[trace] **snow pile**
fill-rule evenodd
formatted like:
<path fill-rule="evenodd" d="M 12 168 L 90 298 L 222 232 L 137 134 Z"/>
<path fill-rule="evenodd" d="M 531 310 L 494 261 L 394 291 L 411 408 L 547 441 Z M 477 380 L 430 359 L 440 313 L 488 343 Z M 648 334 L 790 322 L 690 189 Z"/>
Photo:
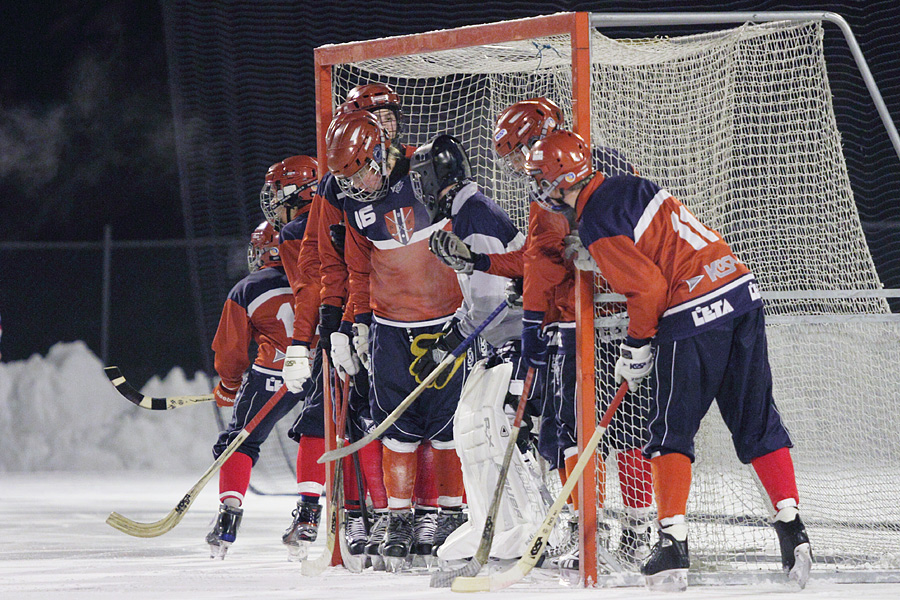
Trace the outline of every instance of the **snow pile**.
<path fill-rule="evenodd" d="M 211 405 L 205 403 L 169 411 L 151 411 L 134 406 L 117 393 L 102 371 L 103 365 L 82 342 L 55 344 L 45 357 L 34 355 L 27 360 L 0 364 L 0 471 L 103 471 L 134 470 L 194 473 L 201 472 L 213 461 L 211 450 L 217 431 Z M 164 379 L 152 378 L 141 391 L 151 396 L 193 395 L 209 393 L 212 388 L 211 380 L 202 372 L 188 379 L 180 368 L 175 368 Z"/>

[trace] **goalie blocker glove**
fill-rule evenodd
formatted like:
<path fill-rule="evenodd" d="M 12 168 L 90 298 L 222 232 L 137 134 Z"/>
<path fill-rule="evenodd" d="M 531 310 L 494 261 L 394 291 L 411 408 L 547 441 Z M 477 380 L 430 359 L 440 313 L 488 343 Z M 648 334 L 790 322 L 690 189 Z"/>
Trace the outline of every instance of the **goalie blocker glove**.
<path fill-rule="evenodd" d="M 628 381 L 629 389 L 636 389 L 638 384 L 652 369 L 654 358 L 649 340 L 639 340 L 629 337 L 620 345 L 620 356 L 615 365 L 615 380 L 618 385 L 623 379 Z"/>
<path fill-rule="evenodd" d="M 444 230 L 438 230 L 433 233 L 429 240 L 429 249 L 437 258 L 460 274 L 470 275 L 475 271 L 487 271 L 490 266 L 490 260 L 487 255 L 475 252 L 454 233 Z"/>
<path fill-rule="evenodd" d="M 285 360 L 282 375 L 283 380 L 289 391 L 293 393 L 299 393 L 305 381 L 311 377 L 311 369 L 309 357 L 309 349 L 303 345 L 292 345 L 287 348 L 285 355 Z"/>
<path fill-rule="evenodd" d="M 237 389 L 232 390 L 223 385 L 220 381 L 215 387 L 213 393 L 216 403 L 218 407 L 226 408 L 234 406 Z"/>

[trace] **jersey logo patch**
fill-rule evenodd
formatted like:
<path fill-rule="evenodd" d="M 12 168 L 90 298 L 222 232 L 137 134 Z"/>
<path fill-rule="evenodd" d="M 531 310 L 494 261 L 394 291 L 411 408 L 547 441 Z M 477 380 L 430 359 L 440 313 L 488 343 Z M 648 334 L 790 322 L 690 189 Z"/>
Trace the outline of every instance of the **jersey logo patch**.
<path fill-rule="evenodd" d="M 388 231 L 395 240 L 404 245 L 409 243 L 415 230 L 415 219 L 413 207 L 402 207 L 394 210 L 384 215 Z"/>
<path fill-rule="evenodd" d="M 688 284 L 689 292 L 692 292 L 697 285 L 703 280 L 704 276 L 702 274 L 686 280 L 684 282 Z"/>

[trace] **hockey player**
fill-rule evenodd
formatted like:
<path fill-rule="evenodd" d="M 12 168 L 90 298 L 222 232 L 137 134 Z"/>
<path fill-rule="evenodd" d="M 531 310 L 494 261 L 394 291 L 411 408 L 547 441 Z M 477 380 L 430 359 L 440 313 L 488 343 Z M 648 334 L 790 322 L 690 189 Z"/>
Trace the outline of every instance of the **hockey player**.
<path fill-rule="evenodd" d="M 320 343 L 326 351 L 331 352 L 330 336 L 337 331 L 345 311 L 349 311 L 347 285 L 348 275 L 343 253 L 345 230 L 343 206 L 345 195 L 337 185 L 331 173 L 324 173 L 310 212 L 309 227 L 304 238 L 300 257 L 306 269 L 314 268 L 305 257 L 317 256 L 322 285 L 319 312 Z M 387 497 L 383 482 L 381 441 L 375 441 L 359 451 L 358 456 L 364 476 L 366 490 L 371 497 L 374 510 L 374 520 L 370 525 L 368 538 L 363 543 L 355 537 L 365 527 L 360 527 L 361 515 L 358 510 L 348 512 L 348 544 L 352 553 L 364 543 L 364 550 L 378 570 L 384 565 L 378 553 L 388 522 Z M 373 114 L 386 128 L 392 147 L 408 158 L 415 149 L 400 143 L 399 137 L 404 121 L 399 97 L 393 89 L 382 83 L 370 83 L 353 88 L 335 112 L 337 116 L 364 110 Z M 368 394 L 368 326 L 363 323 L 353 324 L 351 335 L 338 335 L 340 347 L 363 357 L 359 372 L 353 377 L 356 384 L 353 388 L 350 403 L 349 437 L 354 440 L 367 433 L 373 425 Z M 418 448 L 418 466 L 416 478 L 415 541 L 412 551 L 416 554 L 430 556 L 437 505 L 437 496 L 431 466 L 433 462 L 430 445 L 424 444 Z M 347 313 L 347 322 L 353 321 L 352 311 Z"/>
<path fill-rule="evenodd" d="M 449 218 L 453 234 L 442 228 L 431 234 L 429 245 L 437 255 L 444 239 L 451 234 L 466 242 L 473 251 L 484 253 L 503 253 L 518 250 L 524 244 L 524 237 L 516 228 L 506 213 L 481 193 L 472 179 L 468 158 L 460 142 L 451 136 L 442 133 L 416 150 L 410 160 L 410 177 L 415 195 L 425 206 L 432 224 L 445 223 Z M 505 297 L 510 279 L 469 269 L 457 274 L 464 301 L 438 335 L 425 337 L 418 345 L 423 352 L 412 364 L 411 370 L 420 381 L 474 330 Z M 522 313 L 520 308 L 509 308 L 494 319 L 481 335 L 499 360 L 511 362 L 518 368 L 520 350 L 519 341 Z M 462 511 L 448 506 L 443 512 L 434 536 L 433 549 L 435 553 L 446 538 L 465 520 Z M 522 391 L 522 377 L 518 375 L 510 385 L 510 393 L 518 397 Z M 448 369 L 452 378 L 453 369 Z"/>
<path fill-rule="evenodd" d="M 279 232 L 279 249 L 282 261 L 294 298 L 294 310 L 291 316 L 292 326 L 282 374 L 289 390 L 294 393 L 305 393 L 306 400 L 303 409 L 290 430 L 289 436 L 299 443 L 296 466 L 299 496 L 292 523 L 282 536 L 290 560 L 304 560 L 309 546 L 316 539 L 321 510 L 319 499 L 323 492 L 324 467 L 316 461 L 324 450 L 323 382 L 321 376 L 321 357 L 317 355 L 309 363 L 309 348 L 315 334 L 315 312 L 311 315 L 302 308 L 318 304 L 319 282 L 300 267 L 298 256 L 315 187 L 318 180 L 318 164 L 309 156 L 297 155 L 285 159 L 269 168 L 260 197 L 260 206 L 267 219 Z M 298 370 L 307 375 L 298 382 L 294 375 Z M 310 473 L 316 474 L 312 481 L 307 478 Z"/>
<path fill-rule="evenodd" d="M 476 268 L 513 277 L 524 275 L 523 301 L 526 315 L 522 334 L 523 356 L 539 375 L 535 386 L 542 417 L 538 445 L 539 453 L 564 481 L 577 460 L 575 393 L 576 367 L 575 344 L 575 263 L 579 252 L 586 253 L 573 233 L 570 220 L 562 215 L 550 213 L 531 203 L 529 207 L 529 231 L 523 252 L 482 256 L 476 252 L 468 259 Z M 641 455 L 647 408 L 636 396 L 629 394 L 611 424 L 602 448 L 603 456 L 615 449 L 625 516 L 618 550 L 619 558 L 632 563 L 644 557 L 649 550 L 649 528 L 653 515 L 649 464 Z M 522 168 L 530 148 L 538 141 L 558 128 L 562 120 L 562 110 L 547 98 L 535 98 L 514 103 L 498 116 L 493 137 L 495 154 L 503 167 L 514 177 L 527 177 Z M 578 570 L 578 499 L 573 493 L 570 541 L 555 549 L 560 565 L 568 569 Z M 613 149 L 603 148 L 594 153 L 594 162 L 598 169 L 610 174 L 631 173 L 634 168 Z M 605 470 L 600 470 L 598 487 L 602 506 L 605 489 Z"/>
<path fill-rule="evenodd" d="M 357 111 L 338 116 L 329 128 L 327 140 L 329 167 L 343 196 L 343 209 L 348 224 L 344 256 L 349 272 L 349 301 L 358 331 L 368 331 L 368 345 L 356 344 L 361 357 L 369 353 L 372 417 L 379 423 L 418 385 L 408 366 L 413 362 L 412 346 L 419 335 L 438 333 L 462 301 L 454 273 L 443 268 L 429 252 L 427 240 L 432 231 L 449 225 L 448 220 L 432 226 L 424 206 L 415 199 L 407 174 L 409 162 L 398 148 L 388 145 L 388 136 L 378 120 L 368 112 Z M 413 538 L 412 498 L 417 462 L 416 451 L 421 442 L 430 439 L 433 450 L 438 501 L 444 512 L 460 508 L 463 494 L 459 462 L 452 443 L 452 417 L 460 390 L 460 378 L 452 378 L 443 387 L 427 389 L 417 401 L 383 436 L 383 462 L 390 514 L 382 551 L 394 569 L 408 556 Z M 338 354 L 336 343 L 346 347 L 351 323 L 346 322 L 331 337 L 333 359 L 350 373 L 356 368 L 351 357 Z"/>
<path fill-rule="evenodd" d="M 228 445 L 282 384 L 280 367 L 293 323 L 293 295 L 283 268 L 274 229 L 264 221 L 252 234 L 248 254 L 250 273 L 233 287 L 226 300 L 212 347 L 215 353 L 215 368 L 221 378 L 213 392 L 220 407 L 234 406 L 233 416 L 229 425 L 220 435 L 213 449 L 214 456 L 218 457 Z M 302 394 L 287 393 L 221 468 L 219 476 L 220 508 L 214 527 L 206 537 L 213 558 L 223 558 L 230 544 L 234 542 L 243 511 L 241 506 L 248 487 L 252 468 L 259 456 L 260 447 L 278 420 L 288 413 L 302 398 Z M 324 470 L 315 468 L 304 485 L 321 486 L 324 479 Z M 258 347 L 256 358 L 251 367 L 247 351 L 253 341 Z"/>
<path fill-rule="evenodd" d="M 790 579 L 805 587 L 811 565 L 810 543 L 798 511 L 799 499 L 790 452 L 792 444 L 774 403 L 765 332 L 763 302 L 753 274 L 737 259 L 719 233 L 707 227 L 668 192 L 646 179 L 632 176 L 607 178 L 593 169 L 590 150 L 580 136 L 561 130 L 534 144 L 524 166 L 535 182 L 534 199 L 553 211 L 574 210 L 579 226 L 579 235 L 614 290 L 626 296 L 630 323 L 615 370 L 617 380 L 627 379 L 632 388 L 650 374 L 656 384 L 645 454 L 651 461 L 658 509 L 659 540 L 641 569 L 651 587 L 685 590 L 689 561 L 685 515 L 694 457 L 693 439 L 714 397 L 731 433 L 738 459 L 753 466 L 776 512 L 773 522 L 780 542 L 783 566 Z"/>

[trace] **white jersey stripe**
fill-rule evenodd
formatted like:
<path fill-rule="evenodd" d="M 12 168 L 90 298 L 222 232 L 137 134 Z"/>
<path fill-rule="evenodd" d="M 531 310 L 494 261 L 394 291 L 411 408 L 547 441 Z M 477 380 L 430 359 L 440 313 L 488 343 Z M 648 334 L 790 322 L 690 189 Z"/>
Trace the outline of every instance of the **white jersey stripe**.
<path fill-rule="evenodd" d="M 435 231 L 443 229 L 449 220 L 445 218 L 438 222 L 420 230 L 414 232 L 407 244 L 403 244 L 393 238 L 384 240 L 373 240 L 372 245 L 380 250 L 385 250 L 401 248 L 424 240 L 428 240 L 431 234 Z"/>
<path fill-rule="evenodd" d="M 636 245 L 653 220 L 662 204 L 667 198 L 672 197 L 670 193 L 664 189 L 660 189 L 645 209 L 638 222 L 634 230 L 634 241 Z"/>
<path fill-rule="evenodd" d="M 280 288 L 276 288 L 268 291 L 260 295 L 251 302 L 247 308 L 248 316 L 252 317 L 256 309 L 271 298 L 281 295 L 292 295 L 293 293 L 290 287 L 284 287 Z"/>

